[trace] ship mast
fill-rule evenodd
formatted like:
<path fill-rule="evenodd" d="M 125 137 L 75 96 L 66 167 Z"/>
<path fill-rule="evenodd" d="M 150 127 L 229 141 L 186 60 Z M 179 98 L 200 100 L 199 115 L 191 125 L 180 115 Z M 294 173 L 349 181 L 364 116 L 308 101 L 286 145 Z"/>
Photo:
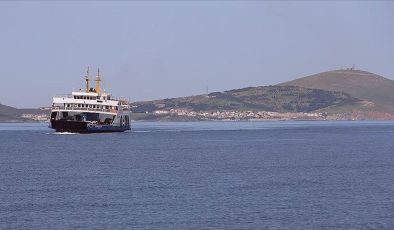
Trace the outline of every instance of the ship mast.
<path fill-rule="evenodd" d="M 99 67 L 98 70 L 97 75 L 95 80 L 96 84 L 96 88 L 95 89 L 97 94 L 99 95 L 101 92 L 100 84 L 101 80 L 101 79 L 99 71 Z"/>
<path fill-rule="evenodd" d="M 90 89 L 89 88 L 89 80 L 90 82 L 89 77 L 89 67 L 87 67 L 86 76 L 85 74 L 86 88 L 86 93 L 88 93 Z"/>

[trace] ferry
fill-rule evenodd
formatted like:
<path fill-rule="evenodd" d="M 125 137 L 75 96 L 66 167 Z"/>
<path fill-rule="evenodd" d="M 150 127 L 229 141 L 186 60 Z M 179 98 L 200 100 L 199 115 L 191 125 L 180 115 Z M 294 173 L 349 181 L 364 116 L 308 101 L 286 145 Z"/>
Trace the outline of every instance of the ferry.
<path fill-rule="evenodd" d="M 89 67 L 85 76 L 86 86 L 84 91 L 80 90 L 67 95 L 60 95 L 53 97 L 53 101 L 51 109 L 50 123 L 49 127 L 59 132 L 84 133 L 122 132 L 130 130 L 130 117 L 131 113 L 129 103 L 127 99 L 123 97 L 115 97 L 110 94 L 105 92 L 101 92 L 101 78 L 99 68 L 95 80 L 95 88 L 90 87 Z"/>

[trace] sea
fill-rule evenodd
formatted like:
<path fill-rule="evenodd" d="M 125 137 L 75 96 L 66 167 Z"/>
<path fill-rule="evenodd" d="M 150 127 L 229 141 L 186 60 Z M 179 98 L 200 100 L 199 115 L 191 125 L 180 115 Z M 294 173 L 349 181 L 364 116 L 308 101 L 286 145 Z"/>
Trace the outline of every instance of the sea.
<path fill-rule="evenodd" d="M 316 121 L 277 122 L 133 122 L 131 132 L 104 134 L 87 134 L 55 133 L 44 124 L 0 124 L 0 229 L 394 229 L 394 122 L 348 121 L 344 122 Z"/>

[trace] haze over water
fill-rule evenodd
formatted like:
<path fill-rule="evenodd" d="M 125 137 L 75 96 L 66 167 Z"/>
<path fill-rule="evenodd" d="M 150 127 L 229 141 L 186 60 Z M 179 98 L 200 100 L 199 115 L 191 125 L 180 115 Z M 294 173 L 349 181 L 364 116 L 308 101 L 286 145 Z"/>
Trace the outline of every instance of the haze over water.
<path fill-rule="evenodd" d="M 390 229 L 394 224 L 394 161 L 393 154 L 394 122 L 206 122 L 184 123 L 141 123 L 133 123 L 133 131 L 121 134 L 57 135 L 41 124 L 0 124 L 0 229 L 62 229 L 66 228 L 109 229 L 127 228 L 132 229 Z"/>

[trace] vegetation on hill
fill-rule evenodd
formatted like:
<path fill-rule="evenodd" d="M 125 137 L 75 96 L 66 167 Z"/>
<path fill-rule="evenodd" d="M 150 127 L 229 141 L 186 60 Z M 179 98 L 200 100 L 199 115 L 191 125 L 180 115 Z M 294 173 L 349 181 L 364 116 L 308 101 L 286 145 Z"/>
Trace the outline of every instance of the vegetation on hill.
<path fill-rule="evenodd" d="M 185 109 L 195 111 L 209 111 L 222 110 L 243 111 L 247 110 L 256 111 L 289 112 L 309 112 L 332 106 L 352 105 L 359 102 L 359 100 L 343 92 L 329 91 L 318 89 L 312 89 L 293 86 L 262 86 L 260 87 L 252 87 L 221 92 L 216 92 L 205 95 L 201 95 L 152 101 L 144 102 L 139 102 L 132 104 L 133 112 L 141 113 L 142 112 L 152 112 L 156 110 Z"/>

